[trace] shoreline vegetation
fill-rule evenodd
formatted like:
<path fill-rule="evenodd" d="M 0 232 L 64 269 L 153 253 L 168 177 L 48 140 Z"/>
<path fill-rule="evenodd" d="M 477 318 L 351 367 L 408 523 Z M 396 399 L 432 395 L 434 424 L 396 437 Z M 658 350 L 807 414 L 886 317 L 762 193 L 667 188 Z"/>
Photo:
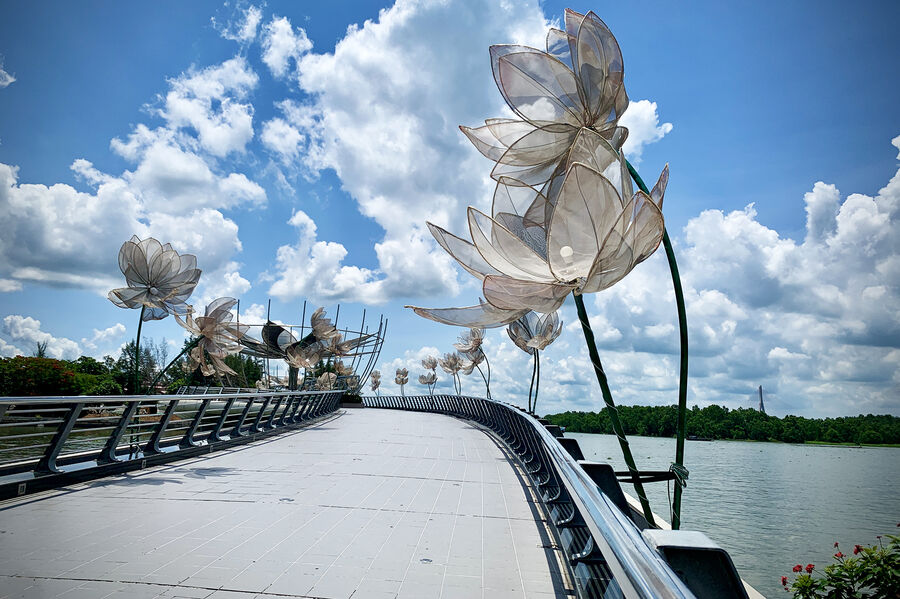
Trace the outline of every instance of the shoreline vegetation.
<path fill-rule="evenodd" d="M 900 417 L 888 415 L 865 415 L 831 418 L 808 418 L 791 415 L 780 418 L 748 408 L 729 409 L 715 404 L 701 408 L 695 406 L 687 411 L 687 436 L 701 439 L 797 443 L 821 445 L 900 447 Z M 618 410 L 626 435 L 657 437 L 675 437 L 677 410 L 675 406 L 619 406 Z M 599 412 L 564 412 L 544 416 L 550 423 L 564 427 L 569 432 L 603 434 L 615 434 L 606 410 Z"/>

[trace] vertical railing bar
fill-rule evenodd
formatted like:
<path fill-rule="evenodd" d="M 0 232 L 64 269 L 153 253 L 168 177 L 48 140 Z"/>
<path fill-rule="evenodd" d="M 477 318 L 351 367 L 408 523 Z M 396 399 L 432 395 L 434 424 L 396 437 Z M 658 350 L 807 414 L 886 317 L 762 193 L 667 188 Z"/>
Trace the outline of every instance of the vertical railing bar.
<path fill-rule="evenodd" d="M 116 451 L 120 441 L 132 418 L 139 407 L 140 400 L 134 400 L 126 406 L 115 428 L 111 431 L 106 443 L 97 459 L 98 464 L 105 464 L 117 462 Z"/>
<path fill-rule="evenodd" d="M 213 399 L 209 398 L 205 398 L 202 402 L 185 434 L 179 444 L 180 448 L 184 449 L 197 446 L 199 445 L 193 438 L 208 407 Z"/>
<path fill-rule="evenodd" d="M 160 444 L 164 432 L 174 413 L 179 402 L 178 398 L 170 401 L 165 410 L 163 415 L 158 424 L 157 428 L 152 432 L 151 436 L 148 440 L 143 449 L 144 455 L 156 454 L 163 453 Z"/>
<path fill-rule="evenodd" d="M 56 465 L 56 459 L 61 451 L 65 442 L 73 428 L 82 410 L 84 403 L 80 402 L 74 404 L 62 424 L 58 429 L 47 448 L 47 450 L 35 469 L 36 473 L 43 473 L 48 474 L 61 472 Z"/>

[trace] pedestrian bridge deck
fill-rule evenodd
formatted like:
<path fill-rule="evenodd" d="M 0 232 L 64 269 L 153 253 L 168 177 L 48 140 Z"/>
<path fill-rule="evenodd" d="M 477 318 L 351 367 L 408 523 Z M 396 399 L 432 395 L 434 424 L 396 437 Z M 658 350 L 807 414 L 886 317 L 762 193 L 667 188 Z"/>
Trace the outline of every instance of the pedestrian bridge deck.
<path fill-rule="evenodd" d="M 175 597 L 226 599 L 309 597 L 330 599 L 564 597 L 575 595 L 558 565 L 559 557 L 528 482 L 511 457 L 491 437 L 469 423 L 439 414 L 372 409 L 350 410 L 312 426 L 220 452 L 0 503 L 0 597 L 128 598 Z"/>

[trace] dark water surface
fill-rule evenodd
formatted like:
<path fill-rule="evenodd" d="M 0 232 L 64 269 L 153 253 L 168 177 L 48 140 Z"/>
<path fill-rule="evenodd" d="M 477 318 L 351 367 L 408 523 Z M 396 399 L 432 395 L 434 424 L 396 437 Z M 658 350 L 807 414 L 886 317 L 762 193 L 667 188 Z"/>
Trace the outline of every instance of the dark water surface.
<path fill-rule="evenodd" d="M 814 563 L 819 569 L 831 563 L 836 541 L 844 553 L 851 553 L 854 544 L 875 544 L 877 535 L 900 534 L 900 448 L 865 448 L 723 441 L 687 442 L 685 462 L 691 474 L 683 496 L 682 528 L 700 530 L 729 551 L 743 578 L 768 597 L 788 596 L 780 586 L 781 575 L 791 575 L 793 565 Z M 639 470 L 665 470 L 674 459 L 675 439 L 628 437 Z M 587 459 L 612 463 L 617 470 L 625 468 L 615 436 L 571 433 L 565 434 L 578 440 Z M 665 482 L 645 486 L 653 511 L 669 519 L 668 501 Z M 622 486 L 626 493 L 635 494 L 632 486 Z"/>

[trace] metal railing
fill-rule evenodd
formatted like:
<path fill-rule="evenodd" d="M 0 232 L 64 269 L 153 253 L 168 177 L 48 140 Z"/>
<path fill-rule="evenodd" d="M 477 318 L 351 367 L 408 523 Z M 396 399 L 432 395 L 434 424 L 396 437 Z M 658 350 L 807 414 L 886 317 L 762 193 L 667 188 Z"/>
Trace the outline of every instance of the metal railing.
<path fill-rule="evenodd" d="M 567 557 L 581 597 L 691 598 L 696 597 L 658 552 L 649 544 L 633 521 L 607 497 L 579 464 L 541 423 L 518 407 L 487 399 L 461 396 L 437 395 L 433 396 L 364 396 L 365 406 L 372 407 L 440 413 L 471 420 L 489 429 L 517 455 L 535 486 L 549 514 L 554 531 Z"/>
<path fill-rule="evenodd" d="M 334 412 L 340 405 L 342 391 L 312 392 L 273 392 L 124 396 L 0 397 L 0 499 L 174 460 L 231 446 L 281 432 Z"/>

